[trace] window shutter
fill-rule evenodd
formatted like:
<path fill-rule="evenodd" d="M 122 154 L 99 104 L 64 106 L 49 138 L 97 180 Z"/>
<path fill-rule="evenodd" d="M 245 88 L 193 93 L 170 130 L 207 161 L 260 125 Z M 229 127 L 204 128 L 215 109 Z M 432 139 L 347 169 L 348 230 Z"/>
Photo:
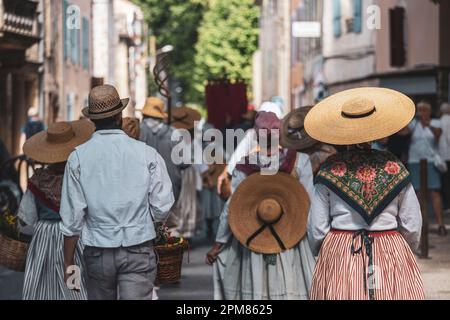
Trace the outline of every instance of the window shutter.
<path fill-rule="evenodd" d="M 89 22 L 88 18 L 83 17 L 83 23 L 82 27 L 83 31 L 83 59 L 83 68 L 87 70 L 89 69 L 90 61 L 90 41 Z"/>
<path fill-rule="evenodd" d="M 340 1 L 342 0 L 333 0 L 333 28 L 334 36 L 335 38 L 339 38 L 341 35 L 341 5 Z"/>
<path fill-rule="evenodd" d="M 68 2 L 69 1 L 65 0 L 63 2 L 63 27 L 63 35 L 64 59 L 66 60 L 70 55 L 70 33 L 67 27 L 67 16 Z"/>
<path fill-rule="evenodd" d="M 390 49 L 391 61 L 391 66 L 396 67 L 401 67 L 405 65 L 406 61 L 406 55 L 404 33 L 405 9 L 401 7 L 396 7 L 389 10 L 390 26 L 390 43 L 391 51 Z"/>
<path fill-rule="evenodd" d="M 353 0 L 353 7 L 354 15 L 353 13 L 354 18 L 353 27 L 353 31 L 356 33 L 361 33 L 362 29 L 362 0 Z"/>

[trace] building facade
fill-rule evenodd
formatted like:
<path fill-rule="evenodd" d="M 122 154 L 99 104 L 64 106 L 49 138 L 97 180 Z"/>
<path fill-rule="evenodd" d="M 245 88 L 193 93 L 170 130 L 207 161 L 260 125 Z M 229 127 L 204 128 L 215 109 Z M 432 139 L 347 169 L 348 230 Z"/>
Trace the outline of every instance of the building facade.
<path fill-rule="evenodd" d="M 147 69 L 148 59 L 146 35 L 147 34 L 142 10 L 138 6 L 127 0 L 93 0 L 94 24 L 93 32 L 94 54 L 93 74 L 96 84 L 111 84 L 116 86 L 121 96 L 126 97 L 130 97 L 130 105 L 124 112 L 124 116 L 134 116 L 135 110 L 143 107 L 147 94 Z"/>

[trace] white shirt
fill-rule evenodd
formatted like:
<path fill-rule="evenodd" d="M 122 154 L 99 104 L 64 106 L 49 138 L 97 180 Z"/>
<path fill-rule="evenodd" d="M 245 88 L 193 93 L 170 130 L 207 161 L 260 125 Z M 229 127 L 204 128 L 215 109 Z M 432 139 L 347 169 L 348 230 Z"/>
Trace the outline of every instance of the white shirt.
<path fill-rule="evenodd" d="M 441 124 L 442 134 L 439 141 L 439 154 L 441 155 L 442 159 L 446 161 L 450 161 L 450 116 L 449 114 L 445 114 L 440 118 Z"/>
<path fill-rule="evenodd" d="M 130 138 L 121 130 L 102 130 L 95 133 L 89 141 L 82 145 L 78 146 L 68 159 L 63 183 L 60 213 L 62 220 L 60 227 L 63 234 L 67 236 L 81 235 L 83 245 L 106 248 L 129 247 L 154 239 L 156 235 L 153 220 L 162 221 L 166 219 L 169 211 L 174 202 L 171 182 L 163 159 L 155 150 L 144 143 Z"/>
<path fill-rule="evenodd" d="M 411 142 L 409 152 L 409 157 L 408 162 L 413 164 L 420 163 L 420 159 L 426 159 L 433 164 L 434 158 L 434 154 L 438 151 L 435 137 L 433 133 L 429 127 L 423 127 L 420 121 L 414 120 L 407 126 L 412 132 Z M 441 128 L 441 124 L 439 120 L 435 119 L 432 119 L 430 125 L 436 128 Z"/>
<path fill-rule="evenodd" d="M 308 155 L 302 153 L 298 153 L 298 158 L 296 168 L 296 172 L 299 178 L 300 183 L 304 186 L 311 200 L 314 195 L 313 173 L 310 159 Z M 227 202 L 222 212 L 220 217 L 218 229 L 216 237 L 216 242 L 223 243 L 227 243 L 231 236 L 231 230 L 228 223 L 228 209 L 231 197 Z M 232 191 L 234 192 L 242 181 L 246 179 L 246 174 L 238 170 L 234 170 L 233 175 L 231 182 L 232 186 Z"/>
<path fill-rule="evenodd" d="M 417 248 L 419 243 L 422 225 L 422 219 L 420 205 L 415 192 L 411 184 L 401 191 L 397 197 L 375 218 L 371 225 L 368 225 L 362 217 L 351 207 L 327 187 L 318 183 L 315 187 L 315 192 L 308 221 L 308 236 L 310 244 L 314 254 L 317 255 L 323 241 L 331 229 L 356 231 L 360 230 L 377 231 L 398 230 L 413 249 Z"/>

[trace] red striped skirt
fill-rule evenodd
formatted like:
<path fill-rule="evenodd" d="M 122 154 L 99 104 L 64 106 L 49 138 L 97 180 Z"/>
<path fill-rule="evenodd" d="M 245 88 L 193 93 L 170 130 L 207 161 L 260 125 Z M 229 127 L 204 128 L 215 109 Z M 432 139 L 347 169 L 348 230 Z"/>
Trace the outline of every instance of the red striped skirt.
<path fill-rule="evenodd" d="M 343 231 L 333 230 L 327 236 L 323 242 L 313 277 L 310 298 L 316 300 L 424 300 L 424 290 L 421 275 L 414 254 L 400 233 L 396 231 L 357 233 L 353 231 Z"/>

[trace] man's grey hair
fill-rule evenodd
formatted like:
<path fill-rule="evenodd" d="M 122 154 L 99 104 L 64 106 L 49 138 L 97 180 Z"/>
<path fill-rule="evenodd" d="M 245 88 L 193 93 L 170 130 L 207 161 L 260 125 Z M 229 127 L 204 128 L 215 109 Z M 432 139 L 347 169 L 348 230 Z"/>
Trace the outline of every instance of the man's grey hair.
<path fill-rule="evenodd" d="M 450 114 L 450 104 L 447 102 L 441 104 L 440 110 L 442 114 Z"/>

